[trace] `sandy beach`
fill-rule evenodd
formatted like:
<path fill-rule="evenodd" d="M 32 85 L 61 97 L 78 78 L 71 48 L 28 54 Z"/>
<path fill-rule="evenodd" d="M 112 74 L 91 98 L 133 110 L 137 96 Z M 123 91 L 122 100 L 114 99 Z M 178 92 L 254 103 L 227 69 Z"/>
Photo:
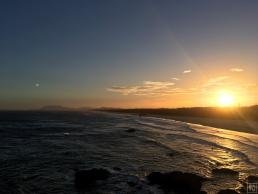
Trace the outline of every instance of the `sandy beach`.
<path fill-rule="evenodd" d="M 195 117 L 179 116 L 175 116 L 155 115 L 145 115 L 147 116 L 151 116 L 161 118 L 165 118 L 180 121 L 186 122 L 188 123 L 199 124 L 207 126 L 225 129 L 236 131 L 249 133 L 258 134 L 258 122 L 250 120 L 246 120 L 228 119 L 208 118 L 202 117 Z"/>

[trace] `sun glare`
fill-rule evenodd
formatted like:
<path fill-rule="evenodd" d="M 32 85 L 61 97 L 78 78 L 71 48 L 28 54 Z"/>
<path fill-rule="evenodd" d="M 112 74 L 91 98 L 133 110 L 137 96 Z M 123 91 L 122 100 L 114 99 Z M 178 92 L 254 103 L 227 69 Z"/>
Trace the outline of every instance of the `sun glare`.
<path fill-rule="evenodd" d="M 224 107 L 227 106 L 232 106 L 234 103 L 234 99 L 233 95 L 228 92 L 221 92 L 218 97 L 218 101 L 219 105 Z"/>

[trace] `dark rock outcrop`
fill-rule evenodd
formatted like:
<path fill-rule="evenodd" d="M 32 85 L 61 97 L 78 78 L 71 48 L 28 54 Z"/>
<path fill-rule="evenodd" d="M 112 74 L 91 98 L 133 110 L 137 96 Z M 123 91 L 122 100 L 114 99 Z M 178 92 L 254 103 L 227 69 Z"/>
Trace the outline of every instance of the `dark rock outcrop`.
<path fill-rule="evenodd" d="M 126 130 L 126 132 L 131 133 L 136 132 L 136 129 L 132 128 L 130 128 Z"/>
<path fill-rule="evenodd" d="M 251 175 L 247 177 L 246 182 L 251 183 L 258 183 L 258 176 L 255 176 Z"/>
<path fill-rule="evenodd" d="M 258 176 L 251 175 L 249 176 L 243 181 L 243 184 L 242 187 L 238 190 L 242 193 L 247 193 L 248 183 L 258 183 Z"/>
<path fill-rule="evenodd" d="M 121 171 L 122 169 L 119 167 L 113 167 L 113 170 L 117 171 Z"/>
<path fill-rule="evenodd" d="M 100 169 L 92 168 L 94 169 L 86 170 L 82 170 L 76 171 L 75 176 L 75 187 L 80 190 L 83 189 L 85 189 L 93 187 L 96 183 L 96 181 L 100 180 L 104 180 L 110 177 L 110 172 L 105 169 Z"/>
<path fill-rule="evenodd" d="M 238 192 L 234 190 L 230 189 L 225 189 L 227 190 L 221 190 L 217 193 L 220 194 L 238 194 Z"/>
<path fill-rule="evenodd" d="M 172 152 L 169 153 L 167 153 L 167 156 L 172 157 L 176 154 Z"/>
<path fill-rule="evenodd" d="M 225 168 L 217 168 L 219 169 L 214 169 L 213 168 L 212 173 L 217 175 L 218 174 L 229 175 L 234 176 L 238 176 L 239 174 L 240 173 L 231 169 Z"/>
<path fill-rule="evenodd" d="M 129 176 L 128 176 L 127 180 L 127 184 L 132 187 L 136 186 L 139 182 L 139 178 L 135 176 L 131 176 L 133 175 Z"/>
<path fill-rule="evenodd" d="M 157 172 L 153 172 L 147 176 L 147 180 L 148 179 L 150 184 L 155 184 L 159 185 L 161 189 L 162 189 L 166 192 L 169 191 L 175 191 L 176 193 L 180 193 L 184 194 L 189 193 L 194 194 L 201 193 L 200 189 L 201 191 L 202 182 L 205 181 L 205 178 L 199 176 L 194 174 L 188 173 L 184 173 L 177 171 L 173 171 L 175 172 L 163 173 Z"/>

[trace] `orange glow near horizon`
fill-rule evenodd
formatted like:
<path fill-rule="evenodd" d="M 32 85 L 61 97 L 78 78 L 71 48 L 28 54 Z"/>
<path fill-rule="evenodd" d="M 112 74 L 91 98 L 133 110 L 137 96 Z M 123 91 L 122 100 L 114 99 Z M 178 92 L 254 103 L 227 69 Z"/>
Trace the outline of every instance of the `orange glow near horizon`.
<path fill-rule="evenodd" d="M 218 97 L 218 105 L 224 107 L 226 107 L 234 105 L 235 101 L 235 97 L 229 92 L 227 91 L 224 91 L 220 92 L 220 93 Z"/>

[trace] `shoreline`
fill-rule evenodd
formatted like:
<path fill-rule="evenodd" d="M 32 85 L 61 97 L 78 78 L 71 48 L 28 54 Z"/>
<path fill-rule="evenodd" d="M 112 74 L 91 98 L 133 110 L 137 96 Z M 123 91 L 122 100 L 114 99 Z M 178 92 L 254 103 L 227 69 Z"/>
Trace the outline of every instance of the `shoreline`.
<path fill-rule="evenodd" d="M 255 134 L 258 134 L 258 122 L 250 120 L 227 119 L 213 118 L 198 117 L 180 116 L 173 116 L 157 114 L 144 114 L 143 117 L 152 117 L 170 119 L 194 124 L 198 124 L 211 127 L 223 129 L 240 132 Z"/>

